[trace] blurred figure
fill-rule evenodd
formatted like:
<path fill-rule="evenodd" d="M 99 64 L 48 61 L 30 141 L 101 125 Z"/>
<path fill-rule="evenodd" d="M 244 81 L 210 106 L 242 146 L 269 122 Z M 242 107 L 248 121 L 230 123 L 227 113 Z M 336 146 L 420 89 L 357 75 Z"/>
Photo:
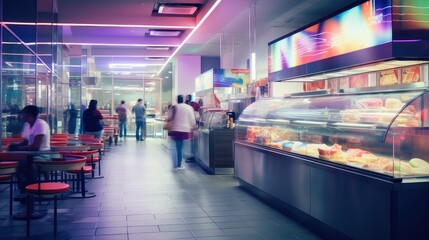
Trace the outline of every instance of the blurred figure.
<path fill-rule="evenodd" d="M 87 134 L 94 135 L 95 138 L 100 139 L 102 136 L 103 131 L 103 127 L 101 121 L 103 117 L 98 109 L 97 111 L 97 100 L 92 99 L 89 104 L 88 109 L 85 110 L 83 114 L 83 121 L 85 125 L 84 130 L 84 134 Z"/>
<path fill-rule="evenodd" d="M 127 109 L 125 105 L 125 101 L 123 100 L 122 100 L 120 105 L 116 108 L 116 112 L 118 115 L 119 133 L 119 137 L 122 138 L 122 136 L 125 140 L 127 133 L 126 125 L 127 123 Z"/>
<path fill-rule="evenodd" d="M 192 130 L 196 129 L 195 118 L 192 107 L 184 103 L 183 95 L 178 95 L 177 100 L 178 104 L 171 107 L 168 113 L 167 121 L 171 122 L 171 127 L 169 130 L 168 134 L 175 143 L 176 151 L 176 159 L 173 158 L 174 166 L 179 170 L 185 168 L 182 164 L 183 152 L 183 145 L 184 141 L 190 139 L 192 136 Z"/>
<path fill-rule="evenodd" d="M 198 102 L 192 101 L 192 94 L 191 96 L 190 94 L 186 96 L 186 101 L 184 102 L 192 107 L 195 120 L 195 121 L 198 126 L 198 122 L 200 121 L 200 112 L 199 114 L 200 106 Z M 192 138 L 188 141 L 186 142 L 187 156 L 186 163 L 193 162 L 195 161 L 195 140 L 196 139 Z"/>
<path fill-rule="evenodd" d="M 71 134 L 75 134 L 76 132 L 76 123 L 78 114 L 78 110 L 75 109 L 75 105 L 74 104 L 70 104 L 70 109 L 68 109 L 68 133 Z"/>
<path fill-rule="evenodd" d="M 136 127 L 136 140 L 139 141 L 144 141 L 144 132 L 146 120 L 145 121 L 146 110 L 145 106 L 143 104 L 142 99 L 138 99 L 137 102 L 137 103 L 132 109 L 132 113 L 136 114 L 135 115 Z"/>

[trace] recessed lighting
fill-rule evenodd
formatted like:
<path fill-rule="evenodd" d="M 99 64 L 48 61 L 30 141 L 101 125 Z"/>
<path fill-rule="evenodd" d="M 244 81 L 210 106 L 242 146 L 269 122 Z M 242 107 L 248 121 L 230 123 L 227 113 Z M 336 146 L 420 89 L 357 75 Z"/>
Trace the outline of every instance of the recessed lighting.
<path fill-rule="evenodd" d="M 198 23 L 195 27 L 186 37 L 182 42 L 176 49 L 173 53 L 167 60 L 163 66 L 161 68 L 157 74 L 158 75 L 159 75 L 171 60 L 183 46 L 183 45 L 187 43 L 187 42 L 193 35 L 198 29 L 205 21 L 216 8 L 220 3 L 223 0 L 217 0 L 212 6 L 209 10 Z"/>
<path fill-rule="evenodd" d="M 141 25 L 119 24 L 99 24 L 79 23 L 37 23 L 38 26 L 65 26 L 86 27 L 114 27 L 135 28 L 141 28 L 162 29 L 192 29 L 195 27 L 193 26 L 178 26 L 156 25 Z M 31 26 L 36 25 L 36 23 L 26 22 L 3 22 L 4 24 L 9 25 L 27 25 Z"/>
<path fill-rule="evenodd" d="M 197 11 L 198 7 L 194 6 L 179 5 L 167 4 L 163 4 L 161 5 L 160 5 L 158 10 L 158 14 L 180 15 L 192 15 Z"/>
<path fill-rule="evenodd" d="M 149 36 L 158 37 L 178 37 L 182 32 L 183 31 L 175 30 L 150 30 L 149 32 Z"/>
<path fill-rule="evenodd" d="M 169 47 L 159 47 L 153 46 L 150 46 L 146 47 L 146 50 L 154 50 L 163 51 L 167 51 L 171 48 Z"/>

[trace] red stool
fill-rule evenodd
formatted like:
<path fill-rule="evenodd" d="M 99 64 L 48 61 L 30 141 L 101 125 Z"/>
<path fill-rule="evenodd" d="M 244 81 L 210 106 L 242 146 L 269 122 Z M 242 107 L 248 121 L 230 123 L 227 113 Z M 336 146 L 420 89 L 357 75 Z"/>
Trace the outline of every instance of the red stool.
<path fill-rule="evenodd" d="M 30 220 L 31 212 L 30 203 L 32 203 L 32 196 L 36 195 L 40 197 L 49 198 L 54 197 L 54 239 L 57 239 L 57 196 L 66 192 L 70 190 L 70 185 L 65 183 L 59 182 L 42 182 L 39 178 L 37 183 L 31 184 L 26 186 L 27 198 L 27 228 L 26 235 L 28 240 L 30 233 Z M 42 172 L 70 171 L 76 169 L 83 169 L 86 163 L 86 158 L 82 156 L 74 156 L 68 155 L 75 158 L 72 160 L 58 161 L 38 162 L 34 162 L 38 169 L 38 177 Z"/>

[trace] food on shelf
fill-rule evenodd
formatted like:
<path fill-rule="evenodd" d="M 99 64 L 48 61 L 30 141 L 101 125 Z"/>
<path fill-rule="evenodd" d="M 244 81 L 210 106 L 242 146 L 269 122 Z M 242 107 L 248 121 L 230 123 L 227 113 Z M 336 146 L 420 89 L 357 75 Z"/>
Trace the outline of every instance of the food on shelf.
<path fill-rule="evenodd" d="M 319 158 L 330 160 L 338 162 L 345 162 L 345 158 L 342 150 L 342 146 L 337 144 L 334 144 L 334 145 L 330 147 L 325 145 L 320 146 L 318 149 Z"/>
<path fill-rule="evenodd" d="M 409 161 L 409 165 L 412 167 L 414 175 L 415 174 L 422 174 L 426 175 L 429 174 L 429 163 L 426 161 L 418 158 L 414 158 Z"/>
<path fill-rule="evenodd" d="M 250 126 L 248 127 L 247 128 L 247 134 L 246 136 L 247 142 L 254 143 L 256 142 L 256 136 L 259 134 L 260 128 L 259 126 Z"/>
<path fill-rule="evenodd" d="M 317 158 L 319 155 L 318 148 L 323 145 L 319 144 L 307 144 L 306 151 L 306 155 L 310 156 L 315 157 Z"/>
<path fill-rule="evenodd" d="M 382 99 L 380 98 L 365 98 L 357 101 L 357 107 L 360 108 L 380 108 L 384 106 L 384 103 Z"/>
<path fill-rule="evenodd" d="M 302 143 L 298 142 L 297 143 L 296 145 L 295 143 L 291 151 L 295 153 L 297 153 L 301 154 L 306 155 L 307 151 L 307 144 Z"/>
<path fill-rule="evenodd" d="M 298 146 L 303 144 L 301 142 L 287 141 L 282 144 L 282 149 L 288 151 L 293 151 L 291 150 L 295 147 L 293 146 Z"/>
<path fill-rule="evenodd" d="M 372 163 L 377 161 L 378 159 L 379 158 L 375 155 L 370 153 L 366 154 L 362 154 L 362 157 L 363 161 L 364 161 L 368 163 Z"/>
<path fill-rule="evenodd" d="M 369 152 L 364 150 L 358 149 L 348 149 L 346 153 L 347 157 L 347 160 L 351 162 L 364 162 L 363 158 L 362 160 L 362 155 L 365 154 L 369 154 Z"/>
<path fill-rule="evenodd" d="M 404 105 L 403 104 L 399 99 L 391 98 L 387 98 L 385 102 L 385 107 L 388 108 L 400 108 Z"/>
<path fill-rule="evenodd" d="M 403 123 L 398 123 L 397 127 L 420 127 L 420 121 L 416 119 L 412 118 L 407 121 Z"/>
<path fill-rule="evenodd" d="M 424 160 L 418 158 L 414 158 L 410 160 L 409 163 L 413 168 L 429 168 L 429 163 Z"/>
<path fill-rule="evenodd" d="M 274 148 L 281 149 L 282 149 L 283 143 L 286 141 L 280 140 L 275 140 L 271 142 L 270 146 Z"/>
<path fill-rule="evenodd" d="M 345 111 L 341 113 L 342 121 L 345 122 L 356 123 L 360 121 L 360 116 L 358 112 L 359 111 Z"/>
<path fill-rule="evenodd" d="M 414 173 L 414 171 L 410 164 L 408 162 L 402 161 L 395 161 L 393 162 L 387 163 L 383 169 L 384 172 L 386 173 L 393 174 L 391 173 L 402 175 L 410 175 Z"/>
<path fill-rule="evenodd" d="M 375 123 L 382 122 L 382 117 L 378 115 L 362 115 L 361 114 L 360 119 L 362 122 Z"/>

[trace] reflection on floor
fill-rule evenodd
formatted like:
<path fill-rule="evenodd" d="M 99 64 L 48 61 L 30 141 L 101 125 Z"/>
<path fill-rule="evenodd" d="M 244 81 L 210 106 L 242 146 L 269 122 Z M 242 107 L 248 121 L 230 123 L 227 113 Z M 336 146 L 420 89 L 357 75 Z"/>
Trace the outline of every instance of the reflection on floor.
<path fill-rule="evenodd" d="M 59 239 L 77 239 L 81 240 L 94 239 L 112 240 L 171 239 L 239 239 L 247 240 L 260 239 L 321 239 L 282 214 L 266 205 L 237 186 L 239 182 L 232 176 L 213 176 L 205 174 L 193 163 L 185 165 L 186 169 L 179 171 L 172 170 L 171 157 L 169 151 L 160 144 L 159 140 L 149 139 L 143 142 L 137 142 L 130 137 L 121 146 L 113 147 L 103 160 L 103 179 L 88 180 L 87 189 L 97 194 L 96 198 L 84 199 L 67 199 L 59 201 Z M 25 239 L 25 221 L 12 220 L 8 215 L 8 190 L 3 190 L 0 194 L 0 239 Z M 53 214 L 49 214 L 42 219 L 32 221 L 32 239 L 52 239 Z M 14 212 L 23 210 L 24 206 L 14 202 Z M 45 206 L 52 213 L 52 204 Z"/>

